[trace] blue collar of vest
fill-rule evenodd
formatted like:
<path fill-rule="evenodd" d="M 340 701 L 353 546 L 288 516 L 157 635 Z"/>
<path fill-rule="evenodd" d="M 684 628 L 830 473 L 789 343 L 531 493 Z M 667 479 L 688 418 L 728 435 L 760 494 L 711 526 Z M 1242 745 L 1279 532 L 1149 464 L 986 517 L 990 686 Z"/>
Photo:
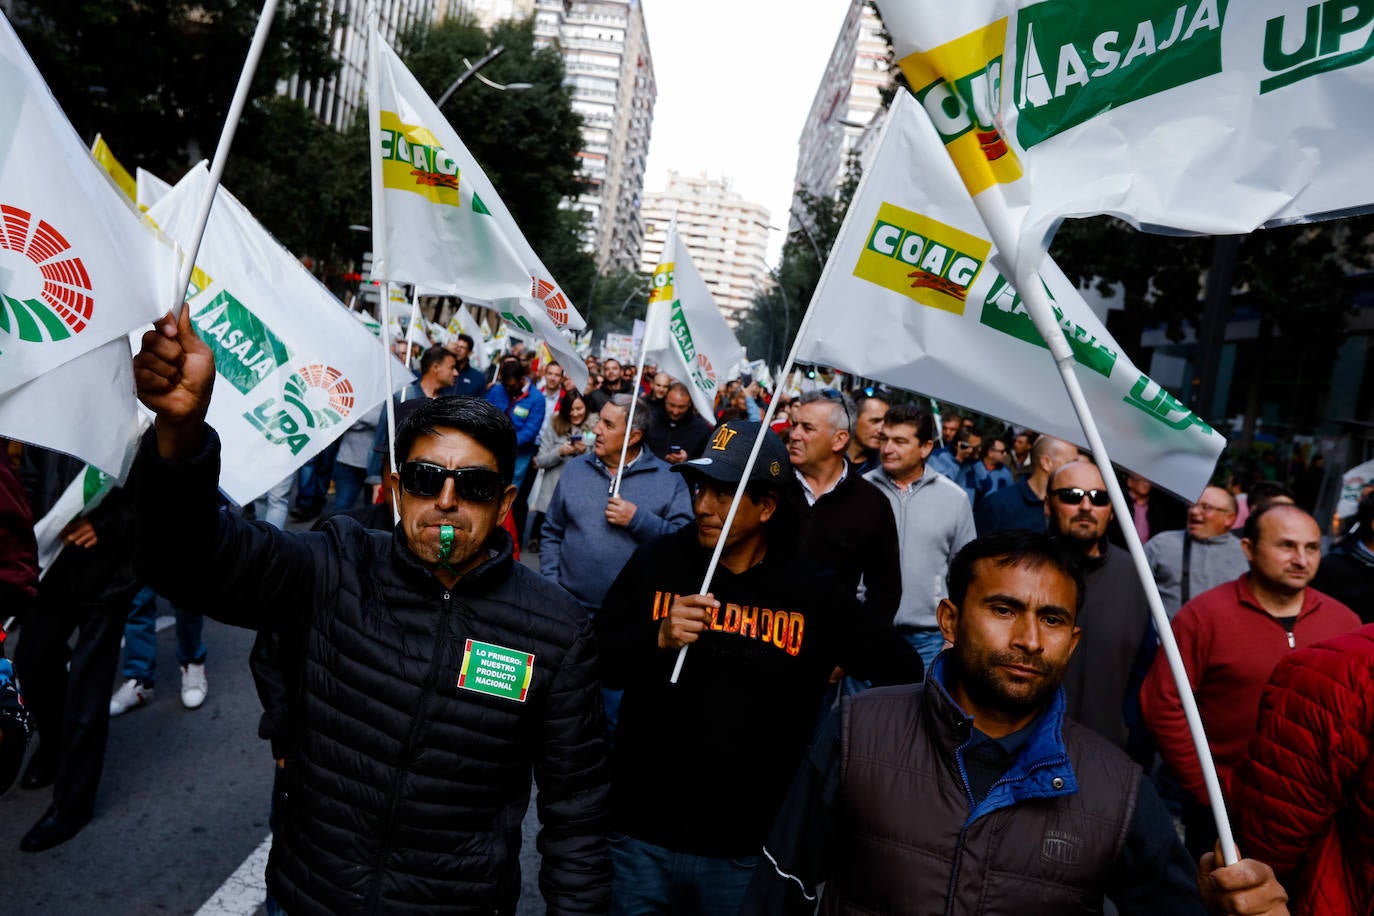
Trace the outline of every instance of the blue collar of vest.
<path fill-rule="evenodd" d="M 1063 723 L 1066 707 L 1064 692 L 1061 686 L 1055 693 L 1050 705 L 1041 716 L 1014 763 L 971 811 L 965 827 L 979 818 L 1030 799 L 1065 796 L 1077 792 L 1078 785 L 1063 739 Z M 966 793 L 973 805 L 963 754 L 972 739 L 972 718 L 958 704 L 949 692 L 946 669 L 947 653 L 941 653 L 931 667 L 926 687 L 934 688 L 941 701 L 964 716 L 971 737 L 955 749 L 955 756 Z"/>

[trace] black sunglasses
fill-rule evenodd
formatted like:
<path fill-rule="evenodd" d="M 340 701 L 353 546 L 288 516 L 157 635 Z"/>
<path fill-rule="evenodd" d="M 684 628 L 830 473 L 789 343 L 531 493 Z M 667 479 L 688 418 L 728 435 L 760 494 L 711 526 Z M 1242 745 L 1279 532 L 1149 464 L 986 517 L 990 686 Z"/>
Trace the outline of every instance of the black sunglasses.
<path fill-rule="evenodd" d="M 418 461 L 407 461 L 401 466 L 400 479 L 402 488 L 411 495 L 424 498 L 432 498 L 439 495 L 446 479 L 453 479 L 457 497 L 470 502 L 490 502 L 498 498 L 504 489 L 500 472 L 484 468 L 468 468 L 448 469 L 431 463 Z"/>
<path fill-rule="evenodd" d="M 1054 489 L 1053 494 L 1064 505 L 1078 506 L 1086 495 L 1093 507 L 1107 507 L 1110 503 L 1110 493 L 1104 489 L 1086 489 L 1074 487 Z"/>

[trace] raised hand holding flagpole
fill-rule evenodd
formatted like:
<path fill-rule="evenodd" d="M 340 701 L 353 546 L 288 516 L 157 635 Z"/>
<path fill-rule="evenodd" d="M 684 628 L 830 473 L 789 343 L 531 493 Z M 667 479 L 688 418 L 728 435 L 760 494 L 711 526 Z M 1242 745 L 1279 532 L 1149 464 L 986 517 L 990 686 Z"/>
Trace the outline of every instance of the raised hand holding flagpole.
<path fill-rule="evenodd" d="M 210 167 L 210 177 L 203 194 L 194 231 L 190 237 L 175 293 L 176 298 L 173 304 L 173 315 L 180 315 L 195 263 L 240 117 L 246 103 L 252 80 L 266 43 L 279 0 L 265 0 L 221 133 Z"/>

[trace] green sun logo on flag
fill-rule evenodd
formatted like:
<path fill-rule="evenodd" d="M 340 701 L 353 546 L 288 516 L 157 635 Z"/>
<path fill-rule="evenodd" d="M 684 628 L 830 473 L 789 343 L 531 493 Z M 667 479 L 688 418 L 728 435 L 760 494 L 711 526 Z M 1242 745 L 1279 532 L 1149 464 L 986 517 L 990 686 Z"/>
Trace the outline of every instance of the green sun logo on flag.
<path fill-rule="evenodd" d="M 291 373 L 284 384 L 281 404 L 271 397 L 242 416 L 272 444 L 284 444 L 295 454 L 299 454 L 311 440 L 311 430 L 320 431 L 344 422 L 350 416 L 355 404 L 355 389 L 339 369 L 318 363 L 304 366 Z"/>
<path fill-rule="evenodd" d="M 28 211 L 6 204 L 0 204 L 0 331 L 33 344 L 70 339 L 86 328 L 93 312 L 92 284 L 82 260 L 71 252 L 71 245 L 60 232 L 45 220 L 36 218 Z"/>
<path fill-rule="evenodd" d="M 351 413 L 355 399 L 353 386 L 338 369 L 321 364 L 312 364 L 299 369 L 287 379 L 283 396 L 284 401 L 298 410 L 305 419 L 308 426 L 320 429 L 327 428 L 343 421 Z"/>

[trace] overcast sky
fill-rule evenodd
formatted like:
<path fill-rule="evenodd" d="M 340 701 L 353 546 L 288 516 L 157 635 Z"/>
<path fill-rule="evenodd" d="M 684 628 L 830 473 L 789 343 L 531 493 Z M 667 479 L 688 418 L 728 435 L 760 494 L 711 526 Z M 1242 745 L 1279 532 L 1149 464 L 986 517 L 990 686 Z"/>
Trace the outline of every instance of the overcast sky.
<path fill-rule="evenodd" d="M 785 228 L 802 126 L 848 7 L 848 0 L 642 0 L 658 91 L 646 174 L 646 192 L 665 188 L 668 170 L 730 178 L 736 192 L 769 208 L 771 225 Z M 772 232 L 768 260 L 775 265 L 784 232 Z"/>

